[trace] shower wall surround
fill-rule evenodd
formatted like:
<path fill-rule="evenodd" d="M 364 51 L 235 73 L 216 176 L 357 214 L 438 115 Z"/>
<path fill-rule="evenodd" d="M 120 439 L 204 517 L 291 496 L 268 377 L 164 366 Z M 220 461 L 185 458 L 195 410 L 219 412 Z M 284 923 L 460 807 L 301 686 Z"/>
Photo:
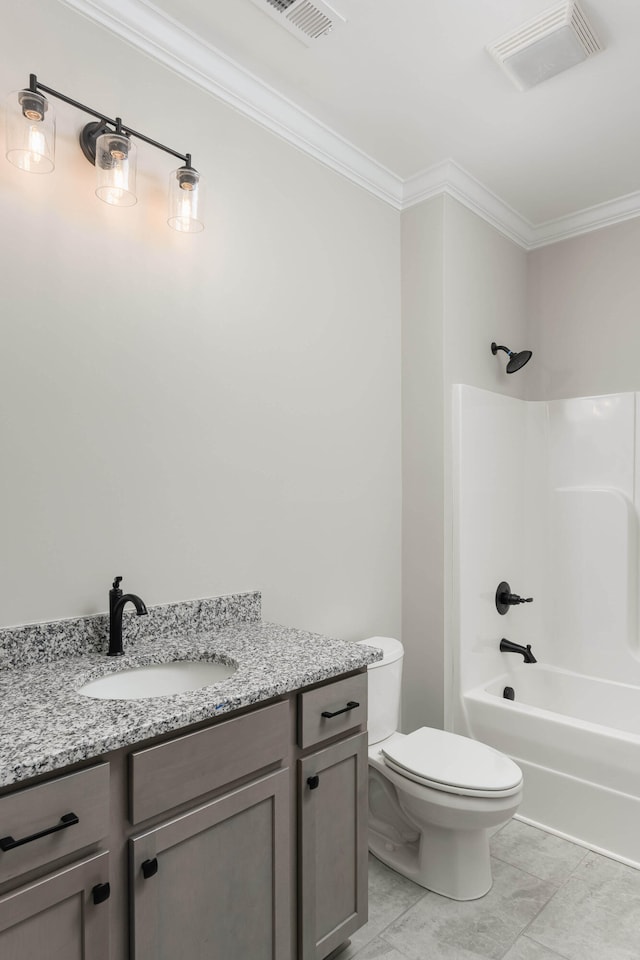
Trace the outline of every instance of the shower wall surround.
<path fill-rule="evenodd" d="M 502 636 L 520 644 L 531 643 L 538 662 L 609 680 L 640 684 L 640 646 L 638 624 L 638 511 L 640 507 L 638 409 L 640 394 L 628 393 L 545 402 L 518 400 L 464 385 L 453 386 L 454 427 L 454 567 L 457 650 L 454 654 L 454 726 L 460 722 L 458 693 L 482 684 L 503 672 L 505 662 L 497 647 Z M 501 580 L 508 580 L 515 592 L 534 597 L 534 602 L 498 617 L 494 603 L 495 588 Z"/>

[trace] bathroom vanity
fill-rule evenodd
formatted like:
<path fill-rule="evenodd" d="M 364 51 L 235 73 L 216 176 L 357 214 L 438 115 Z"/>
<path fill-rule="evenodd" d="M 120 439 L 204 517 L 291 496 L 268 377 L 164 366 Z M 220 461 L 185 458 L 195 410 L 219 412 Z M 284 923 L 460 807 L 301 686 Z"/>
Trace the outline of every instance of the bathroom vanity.
<path fill-rule="evenodd" d="M 32 767 L 0 765 L 0 956 L 5 960 L 26 960 L 44 955 L 54 960 L 172 960 L 178 956 L 201 956 L 204 943 L 211 958 L 249 958 L 253 960 L 323 960 L 367 919 L 367 806 L 366 665 L 378 656 L 371 649 L 261 623 L 226 624 L 182 642 L 181 655 L 201 656 L 204 647 L 239 663 L 233 681 L 178 696 L 128 702 L 79 700 L 69 703 L 67 722 L 70 743 L 75 720 L 79 737 L 71 749 L 85 755 L 66 764 L 60 736 L 66 719 L 53 711 L 51 746 L 39 763 L 47 771 L 25 777 L 35 764 L 37 723 L 46 726 L 47 706 L 41 696 L 43 678 L 75 671 L 72 690 L 90 673 L 107 669 L 96 654 L 37 665 L 21 671 L 0 671 L 0 693 L 11 698 L 1 683 L 17 686 L 14 714 L 22 730 L 26 688 L 39 686 L 40 696 L 34 704 L 31 729 L 21 733 L 32 745 Z M 251 679 L 250 654 L 262 663 L 260 691 Z M 101 735 L 104 743 L 124 738 L 124 746 L 95 750 Z M 149 660 L 144 640 L 136 646 L 135 659 Z M 204 709 L 214 715 L 184 723 Z M 4 734 L 12 715 L 3 715 Z M 316 674 L 316 682 L 299 682 Z"/>

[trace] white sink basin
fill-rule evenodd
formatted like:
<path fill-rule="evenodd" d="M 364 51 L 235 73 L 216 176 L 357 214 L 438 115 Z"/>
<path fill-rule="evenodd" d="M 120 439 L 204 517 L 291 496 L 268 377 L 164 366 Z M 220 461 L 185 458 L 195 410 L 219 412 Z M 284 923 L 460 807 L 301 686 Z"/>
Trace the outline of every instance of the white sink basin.
<path fill-rule="evenodd" d="M 176 661 L 168 663 L 157 664 L 125 670 L 105 676 L 87 683 L 77 691 L 84 696 L 102 699 L 128 700 L 171 695 L 201 688 L 227 679 L 236 672 L 237 667 L 216 662 L 202 661 Z"/>

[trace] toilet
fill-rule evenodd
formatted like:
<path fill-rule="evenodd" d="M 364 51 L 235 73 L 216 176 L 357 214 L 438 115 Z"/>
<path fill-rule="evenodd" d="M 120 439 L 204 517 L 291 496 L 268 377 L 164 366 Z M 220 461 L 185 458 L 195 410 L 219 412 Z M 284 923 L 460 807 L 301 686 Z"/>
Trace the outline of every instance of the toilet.
<path fill-rule="evenodd" d="M 454 900 L 471 900 L 484 896 L 492 886 L 489 845 L 489 837 L 494 829 L 511 818 L 521 802 L 523 778 L 520 768 L 507 756 L 478 741 L 434 728 L 423 727 L 407 735 L 398 732 L 403 646 L 397 639 L 384 637 L 373 637 L 359 642 L 383 650 L 383 659 L 368 666 L 369 794 L 369 849 L 383 863 L 427 889 Z"/>

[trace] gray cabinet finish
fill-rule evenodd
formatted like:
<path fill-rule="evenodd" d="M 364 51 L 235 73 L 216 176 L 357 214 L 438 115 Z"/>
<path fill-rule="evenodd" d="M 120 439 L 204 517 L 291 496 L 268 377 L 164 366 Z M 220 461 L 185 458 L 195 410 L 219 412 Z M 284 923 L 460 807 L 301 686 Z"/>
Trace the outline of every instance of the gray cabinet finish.
<path fill-rule="evenodd" d="M 358 727 L 366 725 L 367 715 L 367 675 L 360 674 L 298 694 L 298 745 L 304 749 L 314 746 L 327 739 L 346 735 Z M 349 709 L 345 709 L 348 704 L 356 704 Z M 328 717 L 322 714 L 330 713 L 335 715 Z"/>
<path fill-rule="evenodd" d="M 288 707 L 286 703 L 277 703 L 255 712 L 220 722 L 216 725 L 131 754 L 130 761 L 131 778 L 130 821 L 135 824 L 165 811 L 186 801 L 196 798 L 277 762 L 287 756 L 289 739 L 288 730 Z"/>
<path fill-rule="evenodd" d="M 290 914 L 288 776 L 286 769 L 253 782 L 189 812 L 131 840 L 131 888 L 133 892 L 133 960 L 174 960 L 178 957 L 207 958 L 214 960 L 289 960 L 289 918 Z M 157 860 L 157 872 L 145 879 L 142 864 Z"/>
<path fill-rule="evenodd" d="M 299 887 L 301 908 L 299 924 L 300 960 L 322 960 L 367 921 L 367 734 L 363 733 L 338 742 L 299 761 L 298 768 L 299 791 L 300 857 Z"/>
<path fill-rule="evenodd" d="M 366 920 L 367 839 L 366 834 L 366 675 L 365 671 L 286 695 L 278 701 L 141 744 L 133 751 L 125 746 L 72 771 L 0 793 L 0 837 L 11 835 L 17 840 L 49 828 L 73 811 L 80 823 L 0 853 L 0 960 L 224 960 L 323 960 Z M 95 905 L 92 890 L 109 881 L 111 899 Z M 321 712 L 341 710 L 352 700 L 360 705 L 325 719 Z M 158 870 L 144 877 L 142 863 L 157 860 Z M 319 776 L 318 788 L 310 789 L 306 778 Z"/>
<path fill-rule="evenodd" d="M 17 840 L 48 829 L 59 823 L 62 816 L 75 812 L 79 822 L 59 831 L 0 853 L 0 883 L 18 877 L 27 872 L 78 851 L 106 837 L 109 829 L 109 764 L 101 765 L 26 788 L 0 798 L 0 837 L 10 836 Z"/>
<path fill-rule="evenodd" d="M 45 957 L 49 960 L 109 960 L 109 900 L 94 905 L 92 894 L 93 887 L 108 880 L 108 854 L 104 853 L 82 861 L 35 882 L 19 888 L 0 898 L 0 957 L 4 960 L 34 960 Z"/>

